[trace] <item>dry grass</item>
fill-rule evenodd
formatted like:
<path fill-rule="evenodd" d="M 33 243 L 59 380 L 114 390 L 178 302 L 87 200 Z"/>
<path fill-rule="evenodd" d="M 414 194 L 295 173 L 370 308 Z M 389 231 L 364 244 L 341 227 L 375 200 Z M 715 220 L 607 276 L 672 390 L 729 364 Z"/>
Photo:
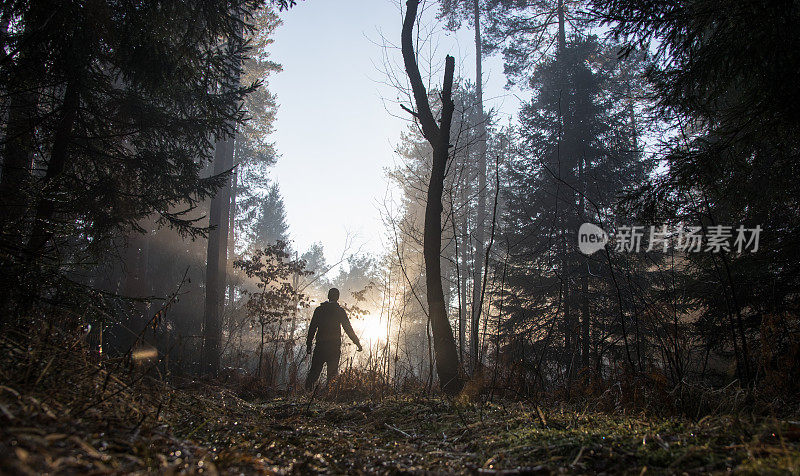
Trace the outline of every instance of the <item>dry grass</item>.
<path fill-rule="evenodd" d="M 138 372 L 124 373 L 115 361 L 93 362 L 76 345 L 67 351 L 62 338 L 59 345 L 41 343 L 28 349 L 7 336 L 0 340 L 2 356 L 0 396 L 0 465 L 2 472 L 18 474 L 62 473 L 99 474 L 140 473 L 277 473 L 306 474 L 312 472 L 353 473 L 493 472 L 501 470 L 513 473 L 628 473 L 783 472 L 800 472 L 800 424 L 785 419 L 722 414 L 695 420 L 604 411 L 588 406 L 534 405 L 507 401 L 499 403 L 468 403 L 468 398 L 453 402 L 434 397 L 392 395 L 380 376 L 354 371 L 343 373 L 329 392 L 271 398 L 259 397 L 257 381 L 238 382 L 249 391 L 247 400 L 225 385 L 187 381 L 169 386 Z"/>

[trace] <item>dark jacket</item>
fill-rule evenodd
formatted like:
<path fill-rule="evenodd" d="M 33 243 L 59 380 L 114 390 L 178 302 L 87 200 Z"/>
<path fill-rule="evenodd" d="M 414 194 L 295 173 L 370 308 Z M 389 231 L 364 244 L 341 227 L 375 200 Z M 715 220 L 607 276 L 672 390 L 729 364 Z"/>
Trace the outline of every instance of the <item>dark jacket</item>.
<path fill-rule="evenodd" d="M 341 345 L 341 328 L 343 328 L 352 341 L 358 345 L 360 345 L 358 337 L 355 334 L 345 311 L 338 303 L 326 301 L 315 309 L 309 328 L 306 342 L 309 350 L 312 344 L 315 334 L 317 335 L 317 346 L 332 349 L 339 350 Z"/>

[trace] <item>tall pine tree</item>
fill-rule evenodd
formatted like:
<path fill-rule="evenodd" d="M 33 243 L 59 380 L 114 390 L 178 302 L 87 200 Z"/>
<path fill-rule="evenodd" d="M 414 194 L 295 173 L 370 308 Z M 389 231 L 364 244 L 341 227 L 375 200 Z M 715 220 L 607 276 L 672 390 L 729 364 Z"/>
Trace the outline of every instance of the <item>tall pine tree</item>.
<path fill-rule="evenodd" d="M 616 198 L 625 188 L 644 179 L 645 170 L 630 142 L 625 111 L 615 108 L 609 93 L 611 77 L 598 64 L 602 47 L 594 37 L 574 39 L 567 43 L 563 51 L 545 62 L 533 75 L 529 85 L 535 92 L 534 100 L 522 107 L 519 134 L 520 148 L 504 169 L 506 187 L 503 191 L 506 207 L 500 240 L 508 256 L 505 284 L 500 300 L 507 315 L 503 329 L 510 341 L 526 348 L 533 343 L 541 358 L 554 373 L 543 373 L 551 377 L 565 374 L 571 378 L 584 362 L 588 361 L 592 308 L 607 312 L 615 304 L 598 297 L 610 289 L 610 280 L 598 280 L 596 276 L 609 277 L 608 261 L 602 251 L 588 258 L 578 251 L 577 231 L 582 222 L 592 222 L 607 227 L 611 222 Z M 521 351 L 520 358 L 531 359 Z"/>

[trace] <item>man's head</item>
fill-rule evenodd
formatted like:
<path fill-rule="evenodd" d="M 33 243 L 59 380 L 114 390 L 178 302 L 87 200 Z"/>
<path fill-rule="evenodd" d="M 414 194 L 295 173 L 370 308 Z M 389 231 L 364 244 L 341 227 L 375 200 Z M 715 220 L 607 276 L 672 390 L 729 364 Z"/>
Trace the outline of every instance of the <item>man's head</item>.
<path fill-rule="evenodd" d="M 339 290 L 336 288 L 331 288 L 328 292 L 328 299 L 329 301 L 334 302 L 338 301 L 340 294 Z"/>

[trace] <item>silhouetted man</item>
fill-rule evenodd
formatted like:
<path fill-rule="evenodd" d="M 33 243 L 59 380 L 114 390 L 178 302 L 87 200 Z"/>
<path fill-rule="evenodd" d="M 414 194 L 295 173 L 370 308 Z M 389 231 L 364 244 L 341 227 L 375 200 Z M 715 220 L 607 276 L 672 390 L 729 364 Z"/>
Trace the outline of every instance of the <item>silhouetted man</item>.
<path fill-rule="evenodd" d="M 341 351 L 341 327 L 345 330 L 348 336 L 355 344 L 359 353 L 362 349 L 359 340 L 355 334 L 345 311 L 338 303 L 340 293 L 338 289 L 332 287 L 328 293 L 328 301 L 323 303 L 315 309 L 309 328 L 307 338 L 307 353 L 312 354 L 312 343 L 316 332 L 317 342 L 312 356 L 311 367 L 305 383 L 305 389 L 311 390 L 319 377 L 324 364 L 327 364 L 328 384 L 338 373 L 338 368 Z"/>

